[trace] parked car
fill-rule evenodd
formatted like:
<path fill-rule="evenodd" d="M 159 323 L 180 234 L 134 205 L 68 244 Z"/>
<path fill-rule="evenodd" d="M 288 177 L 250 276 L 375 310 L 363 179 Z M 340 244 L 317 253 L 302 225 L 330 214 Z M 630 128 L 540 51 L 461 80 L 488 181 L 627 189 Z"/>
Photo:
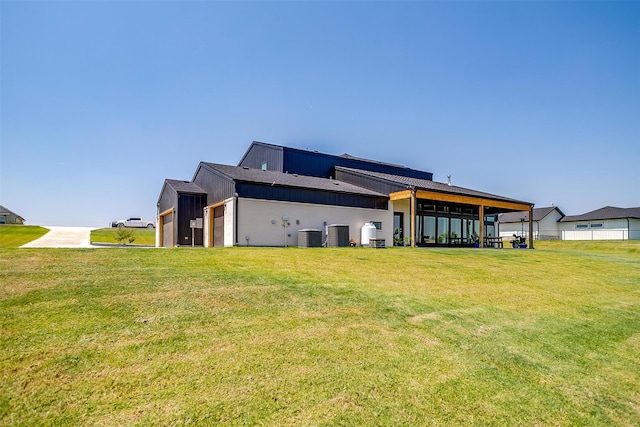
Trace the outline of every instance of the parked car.
<path fill-rule="evenodd" d="M 123 228 L 125 227 L 130 228 L 155 228 L 155 223 L 152 221 L 146 221 L 139 217 L 132 217 L 125 220 L 117 220 L 112 222 L 112 227 L 116 227 Z"/>

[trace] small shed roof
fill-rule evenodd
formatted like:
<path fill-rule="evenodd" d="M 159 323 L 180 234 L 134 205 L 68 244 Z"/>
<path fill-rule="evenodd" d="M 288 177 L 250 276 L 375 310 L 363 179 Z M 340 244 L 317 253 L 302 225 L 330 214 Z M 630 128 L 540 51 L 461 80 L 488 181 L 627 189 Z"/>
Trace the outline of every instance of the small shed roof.
<path fill-rule="evenodd" d="M 608 206 L 580 215 L 566 216 L 560 220 L 561 222 L 584 221 L 616 219 L 628 219 L 626 218 L 640 219 L 640 207 L 624 208 Z"/>
<path fill-rule="evenodd" d="M 520 223 L 523 217 L 525 221 L 529 221 L 529 211 L 522 211 L 518 212 L 514 212 L 504 213 L 499 215 L 499 223 Z M 564 217 L 564 213 L 558 208 L 554 206 L 550 207 L 534 208 L 533 211 L 533 221 L 539 221 L 543 219 L 555 210 L 559 212 L 562 217 Z"/>
<path fill-rule="evenodd" d="M 372 196 L 378 196 L 388 197 L 388 195 L 376 192 L 344 182 L 336 180 L 324 178 L 312 177 L 296 174 L 291 174 L 275 171 L 265 170 L 203 162 L 203 164 L 227 176 L 235 181 L 262 184 L 274 186 L 302 188 L 333 192 L 354 194 Z"/>
<path fill-rule="evenodd" d="M 165 183 L 172 188 L 177 192 L 182 193 L 188 193 L 203 194 L 207 193 L 203 189 L 193 182 L 180 180 L 166 179 Z"/>

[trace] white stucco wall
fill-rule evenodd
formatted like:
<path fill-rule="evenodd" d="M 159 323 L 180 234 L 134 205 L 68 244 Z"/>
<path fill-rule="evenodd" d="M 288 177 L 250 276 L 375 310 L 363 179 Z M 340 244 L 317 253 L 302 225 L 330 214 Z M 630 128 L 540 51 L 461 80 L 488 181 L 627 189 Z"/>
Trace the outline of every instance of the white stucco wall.
<path fill-rule="evenodd" d="M 224 246 L 226 247 L 233 246 L 239 242 L 235 242 L 235 230 L 234 226 L 235 222 L 234 218 L 235 216 L 235 200 L 232 198 L 225 201 L 224 222 Z"/>
<path fill-rule="evenodd" d="M 350 236 L 359 244 L 362 226 L 369 221 L 378 221 L 382 223 L 382 229 L 377 231 L 377 237 L 386 239 L 386 246 L 393 245 L 393 215 L 392 202 L 389 210 L 381 210 L 334 206 L 250 199 L 241 198 L 238 202 L 238 221 L 239 227 L 238 238 L 240 246 L 284 246 L 286 241 L 287 246 L 298 246 L 298 231 L 302 229 L 320 229 L 323 233 L 323 242 L 326 237 L 325 225 L 338 224 L 348 224 Z M 233 221 L 233 216 L 227 211 L 225 215 L 225 245 L 227 245 L 227 227 L 227 220 Z M 288 216 L 286 231 L 283 225 L 283 216 Z"/>

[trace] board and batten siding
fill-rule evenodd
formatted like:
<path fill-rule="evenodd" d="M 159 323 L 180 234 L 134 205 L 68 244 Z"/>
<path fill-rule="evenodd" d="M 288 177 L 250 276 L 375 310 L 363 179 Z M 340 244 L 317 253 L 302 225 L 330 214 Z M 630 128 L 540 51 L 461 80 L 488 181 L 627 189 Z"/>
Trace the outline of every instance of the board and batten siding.
<path fill-rule="evenodd" d="M 238 165 L 241 167 L 248 167 L 252 169 L 262 169 L 263 164 L 266 165 L 267 170 L 284 172 L 283 169 L 283 147 L 274 146 L 262 144 L 257 144 L 253 143 L 250 148 Z"/>
<path fill-rule="evenodd" d="M 214 203 L 222 201 L 234 196 L 235 190 L 235 184 L 233 180 L 220 172 L 202 163 L 201 162 L 193 178 L 193 183 L 197 184 L 207 195 L 207 201 L 210 203 Z"/>
<path fill-rule="evenodd" d="M 597 220 L 583 221 L 561 222 L 559 226 L 563 240 L 621 240 L 636 239 L 640 238 L 640 231 L 630 231 L 636 228 L 635 222 L 640 221 L 631 219 L 613 219 L 611 220 Z M 597 224 L 602 224 L 602 227 L 598 227 Z"/>
<path fill-rule="evenodd" d="M 325 225 L 338 224 L 344 224 L 349 225 L 349 234 L 359 245 L 362 225 L 370 221 L 377 221 L 382 223 L 382 229 L 377 231 L 377 237 L 385 239 L 388 246 L 393 244 L 393 210 L 370 209 L 276 201 L 239 198 L 238 203 L 238 245 L 243 246 L 266 246 L 281 247 L 285 246 L 285 233 L 287 246 L 298 246 L 298 231 L 302 229 L 320 229 L 323 234 L 323 242 L 326 237 Z M 283 216 L 288 216 L 288 225 L 285 232 L 283 225 Z M 227 231 L 226 216 L 225 214 L 225 235 Z M 225 247 L 228 241 L 225 236 Z"/>

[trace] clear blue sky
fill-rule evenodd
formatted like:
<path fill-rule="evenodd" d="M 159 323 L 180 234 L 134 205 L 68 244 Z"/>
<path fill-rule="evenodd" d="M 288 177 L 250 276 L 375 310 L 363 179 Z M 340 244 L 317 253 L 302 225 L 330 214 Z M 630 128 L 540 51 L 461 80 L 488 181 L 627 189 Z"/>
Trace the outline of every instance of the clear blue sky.
<path fill-rule="evenodd" d="M 640 207 L 640 3 L 635 1 L 489 2 L 456 1 L 370 2 L 59 1 L 43 2 L 0 1 L 1 26 L 0 203 L 26 218 L 29 224 L 106 226 L 113 219 L 131 216 L 155 217 L 157 199 L 165 178 L 190 180 L 200 160 L 235 165 L 253 140 L 392 162 L 433 172 L 435 181 L 445 181 L 450 173 L 454 184 L 547 206 L 553 202 L 567 214 L 579 214 L 608 205 L 623 207 Z"/>

